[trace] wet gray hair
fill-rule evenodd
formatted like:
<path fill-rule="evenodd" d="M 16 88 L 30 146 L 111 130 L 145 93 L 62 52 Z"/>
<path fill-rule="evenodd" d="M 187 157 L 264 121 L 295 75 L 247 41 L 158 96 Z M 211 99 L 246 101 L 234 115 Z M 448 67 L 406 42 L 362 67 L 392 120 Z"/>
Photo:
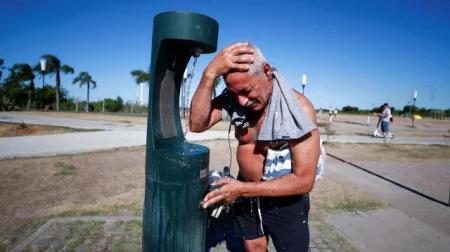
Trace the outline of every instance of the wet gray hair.
<path fill-rule="evenodd" d="M 254 61 L 251 65 L 250 63 L 249 72 L 248 70 L 249 74 L 254 75 L 261 75 L 262 73 L 262 68 L 265 63 L 267 63 L 267 62 L 264 56 L 260 50 L 256 45 L 251 42 L 248 42 L 248 46 L 254 50 L 254 55 L 253 53 Z"/>

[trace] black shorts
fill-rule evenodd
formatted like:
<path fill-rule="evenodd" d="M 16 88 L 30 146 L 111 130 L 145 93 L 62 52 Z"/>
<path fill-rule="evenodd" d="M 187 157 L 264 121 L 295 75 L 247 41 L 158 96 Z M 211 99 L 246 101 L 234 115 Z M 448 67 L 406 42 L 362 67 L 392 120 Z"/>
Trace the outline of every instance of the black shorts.
<path fill-rule="evenodd" d="M 309 247 L 309 237 L 308 215 L 310 206 L 309 199 L 309 194 L 304 195 L 284 197 L 259 197 L 263 233 L 261 229 L 261 220 L 258 213 L 257 197 L 241 199 L 236 202 L 233 207 L 235 215 L 234 223 L 236 235 L 246 240 L 251 240 L 262 237 L 269 234 L 277 251 L 308 251 Z"/>

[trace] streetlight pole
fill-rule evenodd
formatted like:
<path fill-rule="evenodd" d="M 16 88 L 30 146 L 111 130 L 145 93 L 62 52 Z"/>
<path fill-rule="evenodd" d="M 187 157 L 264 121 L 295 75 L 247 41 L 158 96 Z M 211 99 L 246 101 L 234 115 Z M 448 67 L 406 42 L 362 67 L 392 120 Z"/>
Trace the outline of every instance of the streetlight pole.
<path fill-rule="evenodd" d="M 305 90 L 307 76 L 308 75 L 304 74 L 302 76 L 302 92 L 303 96 L 305 93 L 304 89 Z"/>
<path fill-rule="evenodd" d="M 413 106 L 414 110 L 412 116 L 412 127 L 414 128 L 415 112 L 415 103 L 417 98 L 418 92 L 416 91 L 414 91 L 413 96 Z"/>
<path fill-rule="evenodd" d="M 181 104 L 182 114 L 182 118 L 185 118 L 185 105 L 186 87 L 187 73 L 188 69 L 186 68 L 183 75 L 182 86 L 182 90 Z"/>
<path fill-rule="evenodd" d="M 44 103 L 44 90 L 45 76 L 46 64 L 46 60 L 44 59 L 45 60 L 40 60 L 40 64 L 42 76 L 43 77 L 42 80 L 42 98 L 41 96 L 42 100 L 41 100 L 42 102 L 42 106 L 43 110 L 45 106 Z"/>
<path fill-rule="evenodd" d="M 98 94 L 98 101 L 99 103 L 101 99 L 101 95 L 99 94 Z"/>

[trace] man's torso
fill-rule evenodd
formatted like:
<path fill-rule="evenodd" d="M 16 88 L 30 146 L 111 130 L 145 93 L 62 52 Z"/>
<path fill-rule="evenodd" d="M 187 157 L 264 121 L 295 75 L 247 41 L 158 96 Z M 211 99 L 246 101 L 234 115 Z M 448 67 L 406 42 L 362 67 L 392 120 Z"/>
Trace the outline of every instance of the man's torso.
<path fill-rule="evenodd" d="M 265 112 L 260 116 L 256 116 L 255 118 L 249 118 L 250 126 L 244 129 L 237 127 L 235 129 L 235 137 L 239 142 L 236 156 L 239 167 L 239 173 L 241 178 L 245 181 L 253 181 L 251 182 L 261 181 L 263 176 L 264 166 L 269 148 L 270 149 L 276 149 L 286 143 L 286 140 L 282 140 L 270 142 L 266 141 L 257 141 L 258 135 L 264 120 Z M 295 91 L 297 97 L 298 99 L 298 93 Z M 267 111 L 267 105 L 265 109 Z"/>
<path fill-rule="evenodd" d="M 383 110 L 382 114 L 383 118 L 382 116 L 382 121 L 387 122 L 391 121 L 390 120 L 389 118 L 390 118 L 389 116 L 391 113 L 390 109 L 388 108 L 384 110 Z M 383 117 L 386 115 L 388 115 L 387 117 Z"/>

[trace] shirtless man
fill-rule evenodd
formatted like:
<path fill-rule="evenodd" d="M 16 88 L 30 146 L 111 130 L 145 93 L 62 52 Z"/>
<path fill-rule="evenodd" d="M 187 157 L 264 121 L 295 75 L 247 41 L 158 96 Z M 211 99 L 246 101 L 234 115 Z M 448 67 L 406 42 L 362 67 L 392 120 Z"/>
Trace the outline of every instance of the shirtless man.
<path fill-rule="evenodd" d="M 292 160 L 292 171 L 288 174 L 271 180 L 262 180 L 263 172 L 268 150 L 278 147 L 286 142 L 273 143 L 256 139 L 262 124 L 272 93 L 273 87 L 272 70 L 257 47 L 248 43 L 235 43 L 224 49 L 211 61 L 204 71 L 198 88 L 193 96 L 189 121 L 189 129 L 193 132 L 202 132 L 207 130 L 212 126 L 222 120 L 222 108 L 228 104 L 227 96 L 223 94 L 211 101 L 212 92 L 214 87 L 214 81 L 217 77 L 222 76 L 227 87 L 227 91 L 236 102 L 247 109 L 246 117 L 250 124 L 246 129 L 235 127 L 235 136 L 239 143 L 237 150 L 237 160 L 239 167 L 239 174 L 237 179 L 226 178 L 216 182 L 222 187 L 207 194 L 203 201 L 204 208 L 221 201 L 232 202 L 236 201 L 234 206 L 236 234 L 244 239 L 246 251 L 266 251 L 268 244 L 268 234 L 272 238 L 277 251 L 308 251 L 309 241 L 308 215 L 309 207 L 309 200 L 308 193 L 313 189 L 320 150 L 320 136 L 317 128 L 299 139 L 287 139 Z M 299 92 L 294 90 L 295 95 L 311 121 L 317 126 L 314 106 Z"/>

